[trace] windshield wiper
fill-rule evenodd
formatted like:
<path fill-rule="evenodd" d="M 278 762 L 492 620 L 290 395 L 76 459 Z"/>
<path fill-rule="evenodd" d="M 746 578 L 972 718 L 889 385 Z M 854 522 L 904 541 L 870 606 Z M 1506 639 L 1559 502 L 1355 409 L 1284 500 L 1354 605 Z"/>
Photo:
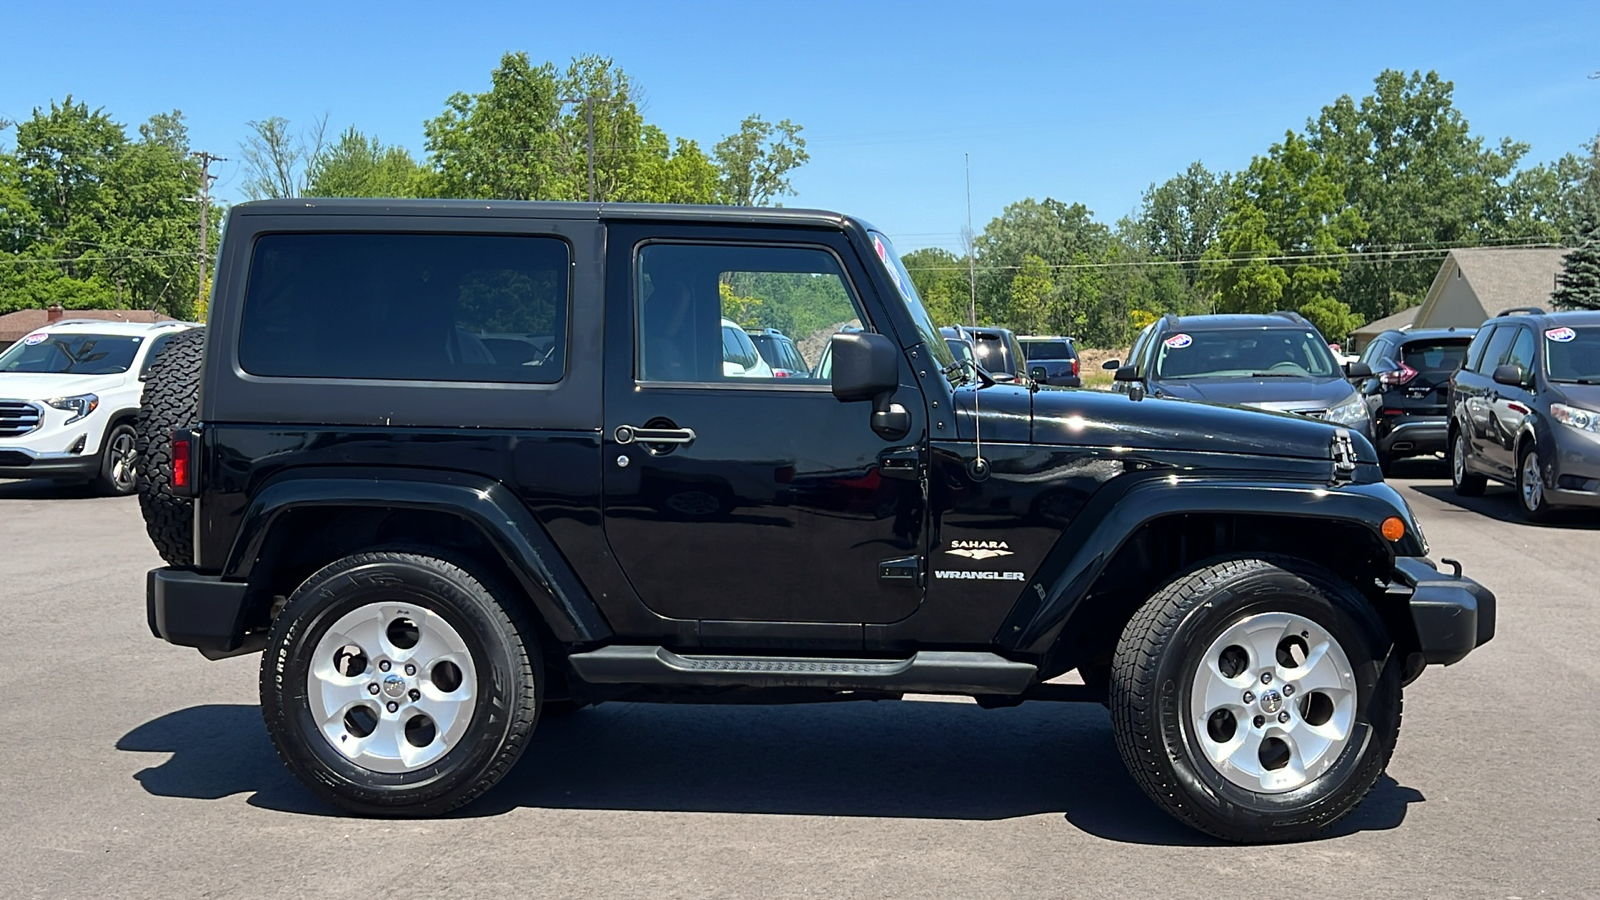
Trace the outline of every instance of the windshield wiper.
<path fill-rule="evenodd" d="M 1248 377 L 1257 378 L 1267 378 L 1278 377 L 1293 378 L 1308 377 L 1300 373 L 1274 372 L 1254 372 Z"/>
<path fill-rule="evenodd" d="M 1550 378 L 1550 381 L 1560 383 L 1570 383 L 1584 385 L 1595 385 L 1600 384 L 1600 377 L 1581 377 L 1579 378 Z"/>

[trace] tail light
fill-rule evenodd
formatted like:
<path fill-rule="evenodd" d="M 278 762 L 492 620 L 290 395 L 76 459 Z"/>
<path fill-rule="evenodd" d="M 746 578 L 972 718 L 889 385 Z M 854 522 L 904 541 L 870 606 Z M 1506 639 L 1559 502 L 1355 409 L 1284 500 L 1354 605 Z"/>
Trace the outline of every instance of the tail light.
<path fill-rule="evenodd" d="M 1418 375 L 1418 371 L 1402 362 L 1398 369 L 1380 374 L 1379 379 L 1382 384 L 1392 386 L 1405 385 Z"/>
<path fill-rule="evenodd" d="M 179 494 L 186 494 L 191 490 L 192 474 L 191 465 L 192 433 L 186 429 L 174 433 L 171 444 L 172 466 L 171 486 Z"/>
<path fill-rule="evenodd" d="M 1076 376 L 1080 374 L 1079 365 L 1080 367 L 1080 362 L 1078 358 L 1073 358 L 1071 361 L 1071 374 Z"/>
<path fill-rule="evenodd" d="M 785 369 L 773 369 L 773 377 L 778 378 L 786 378 L 790 376 L 790 372 Z"/>

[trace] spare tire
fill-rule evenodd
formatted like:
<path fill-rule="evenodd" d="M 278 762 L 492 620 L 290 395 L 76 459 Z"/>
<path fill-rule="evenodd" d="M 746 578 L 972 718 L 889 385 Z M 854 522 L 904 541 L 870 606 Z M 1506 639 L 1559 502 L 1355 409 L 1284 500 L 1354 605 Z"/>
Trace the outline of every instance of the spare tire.
<path fill-rule="evenodd" d="M 176 494 L 173 488 L 172 434 L 175 430 L 192 428 L 198 423 L 198 400 L 205 332 L 204 327 L 181 332 L 170 339 L 150 367 L 136 421 L 137 486 L 141 510 L 151 539 L 162 558 L 175 567 L 193 565 L 193 499 Z"/>

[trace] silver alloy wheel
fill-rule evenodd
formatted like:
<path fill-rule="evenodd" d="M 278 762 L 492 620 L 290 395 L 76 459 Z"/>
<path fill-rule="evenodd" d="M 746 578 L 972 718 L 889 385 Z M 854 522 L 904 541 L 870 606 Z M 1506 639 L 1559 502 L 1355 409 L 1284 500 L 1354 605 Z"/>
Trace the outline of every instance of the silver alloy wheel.
<path fill-rule="evenodd" d="M 1275 612 L 1250 615 L 1231 625 L 1209 646 L 1194 675 L 1190 705 L 1191 725 L 1205 758 L 1216 771 L 1233 784 L 1257 793 L 1281 793 L 1298 788 L 1320 777 L 1340 756 L 1354 731 L 1357 690 L 1348 656 L 1331 634 L 1311 619 L 1292 613 Z"/>
<path fill-rule="evenodd" d="M 113 439 L 108 449 L 110 460 L 110 478 L 118 490 L 131 491 L 134 487 L 137 473 L 136 464 L 135 438 L 130 432 L 119 432 Z"/>
<path fill-rule="evenodd" d="M 339 618 L 318 641 L 307 675 L 307 695 L 311 712 L 321 733 L 336 750 L 362 768 L 388 773 L 412 772 L 436 761 L 456 745 L 473 719 L 478 693 L 476 673 L 470 651 L 457 630 L 432 611 L 387 601 L 367 604 Z"/>
<path fill-rule="evenodd" d="M 1536 452 L 1528 451 L 1524 456 L 1521 474 L 1521 494 L 1524 507 L 1531 512 L 1538 512 L 1543 502 L 1543 486 L 1542 477 Z"/>
<path fill-rule="evenodd" d="M 1459 486 L 1463 483 L 1466 473 L 1465 465 L 1466 449 L 1467 449 L 1465 433 L 1458 433 L 1452 449 L 1452 474 L 1454 485 Z"/>

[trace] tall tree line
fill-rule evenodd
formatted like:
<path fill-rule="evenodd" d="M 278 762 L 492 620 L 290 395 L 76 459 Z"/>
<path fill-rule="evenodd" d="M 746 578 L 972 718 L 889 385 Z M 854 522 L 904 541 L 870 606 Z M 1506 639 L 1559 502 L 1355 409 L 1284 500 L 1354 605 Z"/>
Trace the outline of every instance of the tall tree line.
<path fill-rule="evenodd" d="M 1388 71 L 1378 75 L 1372 93 L 1358 100 L 1343 95 L 1236 173 L 1214 173 L 1198 162 L 1145 192 L 1138 212 L 1108 226 L 1081 205 L 1050 199 L 1013 202 L 974 239 L 971 281 L 966 258 L 938 248 L 907 253 L 906 263 L 920 292 L 939 321 L 968 321 L 968 295 L 975 290 L 978 319 L 1024 330 L 1071 334 L 1090 346 L 1124 347 L 1140 327 L 1162 313 L 1301 311 L 1334 341 L 1365 323 L 1421 302 L 1444 254 L 1454 246 L 1574 245 L 1572 287 L 1559 298 L 1576 306 L 1585 295 L 1600 302 L 1600 195 L 1600 137 L 1551 164 L 1521 167 L 1528 145 L 1507 139 L 1492 144 L 1474 133 L 1453 100 L 1453 85 L 1435 74 Z"/>

